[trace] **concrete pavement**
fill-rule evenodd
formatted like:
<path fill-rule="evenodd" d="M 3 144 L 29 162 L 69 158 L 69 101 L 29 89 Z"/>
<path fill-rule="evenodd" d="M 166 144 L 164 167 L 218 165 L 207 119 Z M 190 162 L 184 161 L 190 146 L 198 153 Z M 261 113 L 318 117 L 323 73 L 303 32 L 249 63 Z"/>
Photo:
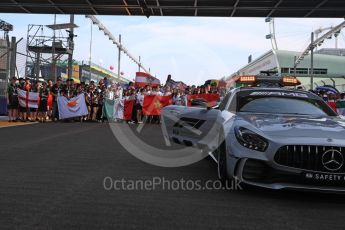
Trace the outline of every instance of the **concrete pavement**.
<path fill-rule="evenodd" d="M 344 229 L 345 209 L 345 196 L 325 194 L 292 192 L 288 191 L 282 192 L 251 189 L 247 191 L 203 190 L 176 191 L 159 188 L 149 191 L 141 190 L 127 191 L 123 190 L 105 189 L 103 183 L 106 177 L 118 180 L 150 180 L 157 177 L 172 181 L 181 179 L 204 182 L 208 180 L 216 181 L 216 167 L 210 160 L 206 159 L 192 165 L 178 168 L 161 168 L 144 163 L 129 154 L 114 138 L 107 124 L 91 123 L 48 123 L 0 129 L 0 223 L 1 229 Z M 144 141 L 154 144 L 163 143 L 158 125 L 151 125 L 144 128 L 141 135 Z"/>

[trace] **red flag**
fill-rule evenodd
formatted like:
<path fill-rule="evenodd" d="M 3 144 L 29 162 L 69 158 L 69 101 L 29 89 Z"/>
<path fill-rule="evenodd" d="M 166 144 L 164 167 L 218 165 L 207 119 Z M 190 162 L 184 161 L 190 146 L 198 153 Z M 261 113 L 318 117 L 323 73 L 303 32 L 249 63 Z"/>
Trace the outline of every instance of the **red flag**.
<path fill-rule="evenodd" d="M 159 96 L 151 95 L 147 95 L 144 97 L 143 110 L 144 115 L 160 115 L 161 113 L 162 108 L 164 107 L 172 104 L 171 96 Z"/>
<path fill-rule="evenodd" d="M 124 103 L 124 112 L 123 117 L 124 115 L 124 120 L 128 121 L 131 120 L 132 120 L 132 115 L 134 103 L 134 100 L 125 100 Z"/>
<path fill-rule="evenodd" d="M 194 95 L 188 95 L 187 97 L 188 101 L 187 102 L 187 106 L 191 106 L 191 103 L 193 99 L 200 98 L 205 99 L 207 102 L 208 106 L 212 106 L 211 107 L 216 105 L 220 98 L 220 95 L 218 94 L 196 94 Z"/>
<path fill-rule="evenodd" d="M 160 84 L 160 80 L 154 77 L 149 74 L 142 72 L 137 72 L 136 74 L 135 83 L 135 87 L 145 87 L 146 85 L 155 86 L 159 86 Z"/>
<path fill-rule="evenodd" d="M 337 109 L 336 102 L 332 101 L 333 102 L 327 102 L 327 103 L 332 110 L 337 113 Z"/>

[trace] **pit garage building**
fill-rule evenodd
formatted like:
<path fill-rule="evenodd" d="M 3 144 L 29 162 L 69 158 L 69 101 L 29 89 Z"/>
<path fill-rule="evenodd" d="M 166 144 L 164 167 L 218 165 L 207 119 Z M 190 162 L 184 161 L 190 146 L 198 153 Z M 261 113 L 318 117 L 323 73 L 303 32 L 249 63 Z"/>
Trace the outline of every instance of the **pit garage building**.
<path fill-rule="evenodd" d="M 296 67 L 296 74 L 294 74 L 294 60 L 295 56 L 299 56 L 301 53 L 296 51 L 276 50 L 271 50 L 251 62 L 230 76 L 227 81 L 237 76 L 250 75 L 255 75 L 260 73 L 260 71 L 279 71 L 283 76 L 290 75 L 296 75 L 302 83 L 303 88 L 310 89 L 310 82 L 311 64 L 310 55 L 305 57 L 303 61 Z M 339 91 L 344 92 L 345 90 L 345 49 L 332 49 L 328 48 L 326 49 L 321 49 L 315 52 L 314 57 L 314 87 L 325 85 L 332 85 L 338 88 Z"/>

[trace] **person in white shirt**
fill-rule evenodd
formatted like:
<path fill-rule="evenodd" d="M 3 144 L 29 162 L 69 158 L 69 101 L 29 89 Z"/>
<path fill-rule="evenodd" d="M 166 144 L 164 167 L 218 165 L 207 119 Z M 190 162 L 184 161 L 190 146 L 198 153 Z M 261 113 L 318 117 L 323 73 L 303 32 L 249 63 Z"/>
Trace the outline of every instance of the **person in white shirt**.
<path fill-rule="evenodd" d="M 151 95 L 163 96 L 163 94 L 160 90 L 160 87 L 158 86 L 154 87 L 152 87 L 152 90 Z"/>
<path fill-rule="evenodd" d="M 157 86 L 157 90 L 156 88 L 157 94 L 159 96 L 163 96 L 163 94 L 161 90 L 160 86 Z"/>
<path fill-rule="evenodd" d="M 144 88 L 146 88 L 145 91 L 145 95 L 151 95 L 152 91 L 152 90 L 151 86 L 148 85 Z"/>
<path fill-rule="evenodd" d="M 114 99 L 121 98 L 119 99 L 123 99 L 124 94 L 124 90 L 119 83 L 118 85 L 117 83 L 117 88 L 115 92 Z"/>
<path fill-rule="evenodd" d="M 107 86 L 106 94 L 106 98 L 109 100 L 115 100 L 116 96 L 118 90 L 117 85 L 113 80 L 110 85 Z"/>
<path fill-rule="evenodd" d="M 142 109 L 144 101 L 145 91 L 144 87 L 143 89 L 142 87 L 137 94 L 136 97 L 136 102 L 137 116 L 137 120 L 139 124 L 143 123 L 142 120 Z"/>
<path fill-rule="evenodd" d="M 164 92 L 164 96 L 168 96 L 172 95 L 172 94 L 171 90 L 169 86 L 166 86 Z"/>

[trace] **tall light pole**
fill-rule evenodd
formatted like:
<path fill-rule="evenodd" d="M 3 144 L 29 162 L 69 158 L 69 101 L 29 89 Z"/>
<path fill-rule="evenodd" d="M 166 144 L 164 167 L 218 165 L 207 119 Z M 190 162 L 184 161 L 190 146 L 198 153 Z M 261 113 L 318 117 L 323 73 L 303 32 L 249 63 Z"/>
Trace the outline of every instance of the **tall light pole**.
<path fill-rule="evenodd" d="M 70 79 L 72 78 L 72 74 L 73 70 L 72 67 L 73 63 L 73 59 L 74 41 L 74 29 L 75 28 L 71 27 L 69 33 L 69 40 L 68 38 L 69 44 L 69 52 L 70 52 L 68 56 L 68 79 Z M 74 24 L 74 16 L 72 13 L 70 16 L 70 23 L 71 25 Z"/>
<path fill-rule="evenodd" d="M 91 28 L 90 40 L 89 53 L 89 82 L 91 82 L 92 76 L 91 72 L 92 70 L 91 66 L 92 64 L 92 50 L 93 34 L 93 24 L 91 20 L 90 24 Z"/>
<path fill-rule="evenodd" d="M 121 63 L 121 47 L 122 49 L 121 45 L 122 47 L 121 40 L 121 33 L 119 36 L 119 40 L 118 55 L 118 78 L 120 78 Z"/>
<path fill-rule="evenodd" d="M 296 66 L 294 63 L 294 71 L 294 76 L 296 76 Z M 296 63 L 297 57 L 298 56 L 294 56 L 294 62 L 295 63 Z"/>
<path fill-rule="evenodd" d="M 56 31 L 54 28 L 53 32 L 53 36 L 52 49 L 52 75 L 53 73 L 52 80 L 53 78 L 56 83 L 57 77 L 56 60 L 55 50 L 56 36 Z M 54 25 L 56 25 L 56 14 L 54 14 Z"/>
<path fill-rule="evenodd" d="M 312 32 L 311 35 L 311 48 L 310 46 L 311 52 L 311 63 L 310 74 L 310 78 L 311 90 L 313 90 L 314 86 L 314 75 L 313 77 L 314 71 L 314 32 Z"/>
<path fill-rule="evenodd" d="M 264 20 L 266 21 L 264 22 L 269 23 L 269 33 L 270 34 L 266 35 L 266 39 L 270 39 L 271 41 L 272 49 L 274 50 L 278 50 L 277 42 L 276 40 L 275 23 L 274 18 L 269 17 Z"/>

